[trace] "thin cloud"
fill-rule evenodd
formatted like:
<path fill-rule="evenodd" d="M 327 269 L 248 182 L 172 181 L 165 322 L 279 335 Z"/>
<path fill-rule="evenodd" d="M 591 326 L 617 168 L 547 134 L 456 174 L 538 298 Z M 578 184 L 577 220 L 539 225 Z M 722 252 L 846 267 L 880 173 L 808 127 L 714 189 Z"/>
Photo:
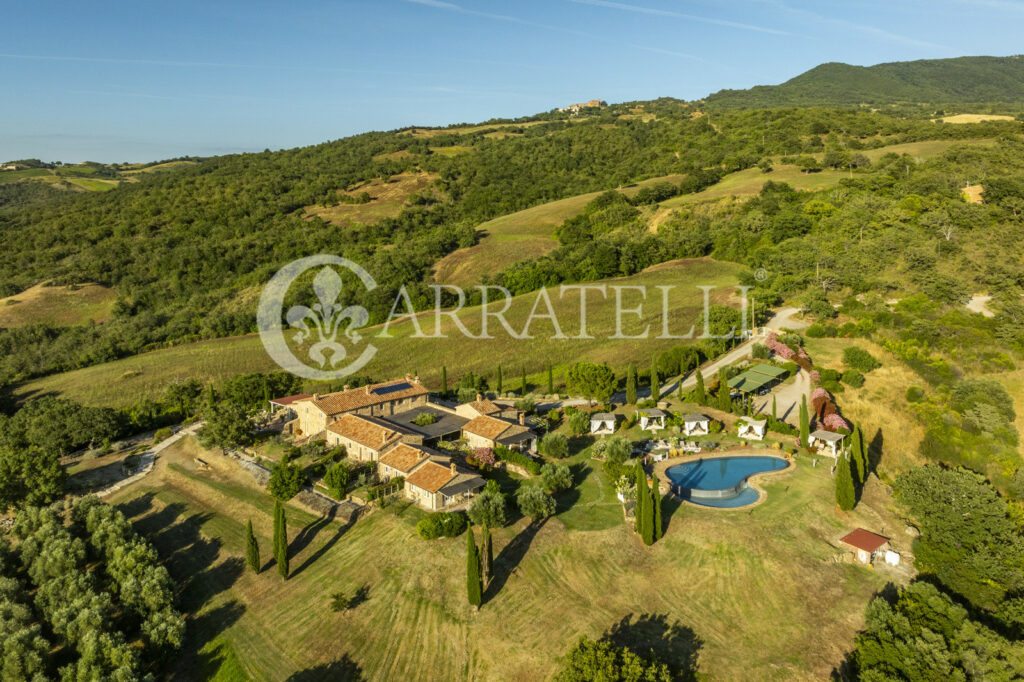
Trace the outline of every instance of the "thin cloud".
<path fill-rule="evenodd" d="M 692 60 L 705 61 L 701 57 L 650 46 L 621 43 L 589 33 L 573 29 L 530 21 L 514 16 L 482 12 L 466 8 L 459 5 L 441 0 L 405 0 L 410 3 L 442 10 L 517 24 L 585 38 L 589 40 L 600 40 L 609 44 L 618 45 L 624 45 L 635 49 Z"/>
<path fill-rule="evenodd" d="M 792 7 L 781 0 L 754 0 L 757 2 L 771 6 L 794 15 L 800 16 L 808 20 L 831 25 L 874 36 L 890 42 L 900 43 L 911 46 L 942 50 L 947 52 L 954 51 L 951 47 L 895 33 L 869 25 L 842 19 L 826 17 L 811 11 Z"/>
<path fill-rule="evenodd" d="M 754 25 L 666 10 L 603 0 L 567 0 L 572 3 L 620 10 L 655 16 L 667 17 L 723 26 L 744 30 L 784 36 L 792 36 L 793 34 L 785 31 Z M 435 0 L 410 0 L 414 1 L 431 2 Z"/>

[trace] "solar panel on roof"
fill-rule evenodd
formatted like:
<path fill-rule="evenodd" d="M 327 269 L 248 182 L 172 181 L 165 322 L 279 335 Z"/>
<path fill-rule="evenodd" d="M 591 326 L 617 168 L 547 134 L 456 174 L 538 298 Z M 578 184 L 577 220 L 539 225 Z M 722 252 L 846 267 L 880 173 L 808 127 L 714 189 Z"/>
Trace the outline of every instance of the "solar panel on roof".
<path fill-rule="evenodd" d="M 399 382 L 401 383 L 378 387 L 370 390 L 372 393 L 382 396 L 401 391 L 412 389 L 412 385 L 406 382 Z"/>

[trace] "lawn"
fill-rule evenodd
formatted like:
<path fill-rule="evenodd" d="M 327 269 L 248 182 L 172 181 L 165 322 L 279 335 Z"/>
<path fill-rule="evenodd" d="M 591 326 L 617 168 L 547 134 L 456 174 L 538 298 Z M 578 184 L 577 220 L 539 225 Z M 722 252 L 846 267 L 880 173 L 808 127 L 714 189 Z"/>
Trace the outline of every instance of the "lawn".
<path fill-rule="evenodd" d="M 215 470 L 202 474 L 189 470 L 197 447 L 190 439 L 164 453 L 152 475 L 118 493 L 115 500 L 170 561 L 171 573 L 183 584 L 182 606 L 189 614 L 189 638 L 171 673 L 183 678 L 237 680 L 437 679 L 535 680 L 548 677 L 572 642 L 581 635 L 598 636 L 619 624 L 619 634 L 642 648 L 668 648 L 669 656 L 698 640 L 701 671 L 708 680 L 821 680 L 840 662 L 862 620 L 865 604 L 892 576 L 835 561 L 834 539 L 855 525 L 897 527 L 884 499 L 871 489 L 858 510 L 841 518 L 833 507 L 829 471 L 801 464 L 795 471 L 765 480 L 766 502 L 741 513 L 665 505 L 671 516 L 665 539 L 646 549 L 623 523 L 617 506 L 603 512 L 608 493 L 589 472 L 572 494 L 571 506 L 538 527 L 522 519 L 494 533 L 496 580 L 480 613 L 473 613 L 464 598 L 465 538 L 423 541 L 414 534 L 414 516 L 375 511 L 348 528 L 288 508 L 293 578 L 283 582 L 269 560 L 272 525 L 270 499 L 220 454 L 204 453 Z M 252 518 L 267 565 L 259 576 L 244 569 L 244 523 Z M 335 590 L 351 593 L 367 587 L 368 599 L 349 612 L 332 614 L 326 603 Z"/>
<path fill-rule="evenodd" d="M 546 387 L 546 364 L 552 363 L 559 384 L 567 366 L 582 359 L 606 363 L 621 371 L 630 360 L 643 366 L 654 353 L 687 341 L 652 338 L 661 333 L 661 294 L 653 289 L 644 307 L 643 319 L 623 313 L 623 334 L 636 334 L 651 325 L 651 339 L 608 338 L 616 332 L 615 295 L 610 290 L 606 299 L 595 292 L 588 297 L 587 328 L 592 338 L 579 340 L 580 293 L 571 291 L 562 299 L 556 287 L 549 294 L 566 339 L 550 339 L 555 330 L 550 321 L 536 317 L 529 331 L 533 338 L 518 340 L 506 335 L 496 320 L 490 320 L 492 340 L 463 337 L 449 318 L 443 318 L 441 330 L 448 338 L 410 338 L 415 329 L 409 320 L 390 326 L 391 339 L 370 339 L 379 351 L 363 372 L 382 379 L 416 371 L 430 387 L 438 387 L 441 366 L 447 364 L 451 383 L 468 370 L 493 378 L 498 363 L 503 363 L 507 388 L 518 388 L 519 375 L 524 367 L 532 387 Z M 122 406 L 162 395 L 169 381 L 193 377 L 202 381 L 218 380 L 241 373 L 276 369 L 257 336 L 249 335 L 178 346 L 28 382 L 15 390 L 20 397 L 55 392 L 88 404 Z M 657 265 L 635 276 L 607 281 L 620 285 L 675 286 L 669 298 L 670 332 L 681 335 L 700 319 L 703 296 L 697 285 L 713 285 L 712 302 L 733 303 L 731 296 L 742 266 L 705 259 L 695 259 Z M 521 332 L 539 294 L 532 292 L 515 298 L 506 317 L 514 329 Z M 480 307 L 464 309 L 459 315 L 473 334 L 480 331 Z M 623 309 L 641 304 L 639 293 L 623 291 Z M 434 334 L 433 314 L 419 316 L 424 334 Z"/>

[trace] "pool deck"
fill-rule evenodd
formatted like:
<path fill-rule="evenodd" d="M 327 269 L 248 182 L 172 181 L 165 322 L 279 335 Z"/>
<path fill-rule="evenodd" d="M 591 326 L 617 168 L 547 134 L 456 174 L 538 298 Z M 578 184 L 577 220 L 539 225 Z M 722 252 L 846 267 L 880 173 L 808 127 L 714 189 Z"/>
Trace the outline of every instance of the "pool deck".
<path fill-rule="evenodd" d="M 695 503 L 681 498 L 682 503 L 694 508 L 709 509 L 719 511 L 726 511 L 747 510 L 760 504 L 765 500 L 767 494 L 765 490 L 758 485 L 757 481 L 760 477 L 777 475 L 793 471 L 796 465 L 795 459 L 786 455 L 784 451 L 775 448 L 738 446 L 734 448 L 697 453 L 674 457 L 655 463 L 653 469 L 653 475 L 657 477 L 662 494 L 671 494 L 671 486 L 666 471 L 672 466 L 703 459 L 713 459 L 723 457 L 762 456 L 773 456 L 787 461 L 789 465 L 783 469 L 756 473 L 748 477 L 748 484 L 760 493 L 758 499 L 751 504 L 738 507 L 715 507 Z"/>

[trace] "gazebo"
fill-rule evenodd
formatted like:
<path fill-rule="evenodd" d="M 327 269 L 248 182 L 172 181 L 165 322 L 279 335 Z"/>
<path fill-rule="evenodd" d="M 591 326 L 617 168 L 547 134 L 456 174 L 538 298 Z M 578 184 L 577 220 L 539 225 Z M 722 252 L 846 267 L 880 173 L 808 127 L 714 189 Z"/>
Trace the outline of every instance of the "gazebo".
<path fill-rule="evenodd" d="M 858 528 L 840 539 L 840 541 L 854 549 L 857 560 L 862 563 L 867 564 L 871 563 L 875 555 L 883 550 L 888 548 L 889 539 L 861 528 Z"/>
<path fill-rule="evenodd" d="M 710 418 L 702 414 L 688 414 L 684 416 L 683 433 L 687 436 L 709 435 Z"/>
<path fill-rule="evenodd" d="M 837 457 L 842 450 L 842 444 L 845 435 L 819 429 L 813 432 L 809 436 L 808 443 L 809 447 L 817 449 L 820 453 L 828 455 L 832 457 Z"/>
<path fill-rule="evenodd" d="M 738 436 L 743 439 L 760 441 L 764 439 L 767 429 L 767 420 L 756 420 L 750 417 L 742 416 L 737 421 Z"/>
<path fill-rule="evenodd" d="M 601 412 L 592 414 L 590 418 L 590 433 L 594 435 L 610 434 L 615 431 L 616 421 L 616 417 L 613 413 Z"/>
<path fill-rule="evenodd" d="M 665 413 L 659 409 L 647 408 L 638 411 L 640 426 L 641 430 L 650 431 L 655 431 L 665 429 Z"/>

